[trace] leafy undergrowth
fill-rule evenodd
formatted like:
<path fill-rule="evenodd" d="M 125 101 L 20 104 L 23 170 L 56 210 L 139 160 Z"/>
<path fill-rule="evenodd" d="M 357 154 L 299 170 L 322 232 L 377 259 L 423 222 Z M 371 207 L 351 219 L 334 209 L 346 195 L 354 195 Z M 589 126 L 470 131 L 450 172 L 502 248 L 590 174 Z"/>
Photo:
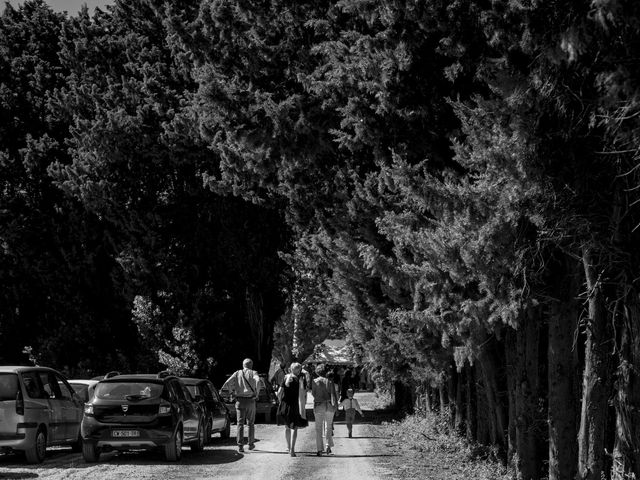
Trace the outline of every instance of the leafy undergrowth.
<path fill-rule="evenodd" d="M 387 467 L 391 476 L 398 479 L 417 478 L 439 480 L 463 479 L 468 480 L 507 480 L 511 478 L 507 470 L 497 459 L 497 452 L 488 447 L 471 444 L 463 438 L 452 434 L 447 424 L 445 416 L 434 413 L 423 413 L 406 417 L 402 420 L 382 424 L 385 435 L 389 439 L 387 446 L 395 456 Z"/>

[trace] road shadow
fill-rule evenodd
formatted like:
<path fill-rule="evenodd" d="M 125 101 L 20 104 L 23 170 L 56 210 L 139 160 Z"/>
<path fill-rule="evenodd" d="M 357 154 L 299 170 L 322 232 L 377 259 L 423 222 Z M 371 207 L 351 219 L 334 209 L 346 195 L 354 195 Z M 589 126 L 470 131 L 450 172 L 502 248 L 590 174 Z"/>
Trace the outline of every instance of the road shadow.
<path fill-rule="evenodd" d="M 21 479 L 38 478 L 39 476 L 38 474 L 27 472 L 4 472 L 0 471 L 0 479 L 5 480 L 5 479 L 9 480 L 14 479 Z"/>
<path fill-rule="evenodd" d="M 235 437 L 235 436 L 224 439 L 222 438 L 212 438 L 211 442 L 207 445 L 216 446 L 235 446 L 237 445 L 237 441 Z"/>
<path fill-rule="evenodd" d="M 324 453 L 318 457 L 317 452 L 295 452 L 299 455 L 321 458 L 370 458 L 393 457 L 397 457 L 397 454 L 352 454 L 354 455 L 346 454 L 340 454 L 332 453 L 328 455 L 324 454 Z"/>
<path fill-rule="evenodd" d="M 181 460 L 177 462 L 168 462 L 162 452 L 157 450 L 145 450 L 121 452 L 110 452 L 102 453 L 97 463 L 86 463 L 80 454 L 66 450 L 47 452 L 44 462 L 40 464 L 27 464 L 24 456 L 8 454 L 0 455 L 0 469 L 33 470 L 42 469 L 64 469 L 73 468 L 78 469 L 91 468 L 100 464 L 123 465 L 155 465 L 159 464 L 176 465 L 218 465 L 232 463 L 242 459 L 244 455 L 240 453 L 235 449 L 218 448 L 214 449 L 205 447 L 202 452 L 193 452 L 188 449 L 183 449 Z M 37 478 L 38 474 L 30 472 L 14 472 L 0 471 L 0 479 L 7 478 Z"/>
<path fill-rule="evenodd" d="M 47 449 L 45 458 L 43 463 L 39 464 L 28 464 L 25 457 L 24 453 L 18 452 L 9 452 L 0 454 L 0 468 L 21 468 L 25 469 L 46 468 L 51 464 L 53 464 L 70 461 L 74 459 L 82 459 L 80 454 L 72 451 L 71 448 L 57 447 Z M 0 479 L 5 478 L 17 478 L 15 477 L 5 477 L 10 474 L 5 471 L 0 471 Z M 24 478 L 34 478 L 32 475 Z M 37 476 L 35 474 L 28 474 Z"/>
<path fill-rule="evenodd" d="M 262 450 L 257 449 L 253 451 L 252 450 L 252 454 L 276 454 L 289 455 L 289 452 L 285 450 L 280 451 Z"/>
<path fill-rule="evenodd" d="M 203 452 L 192 452 L 188 450 L 183 450 L 181 460 L 174 464 L 181 465 L 216 465 L 233 463 L 242 459 L 244 455 L 240 453 L 235 449 L 216 449 L 214 450 L 205 448 Z M 112 454 L 112 458 L 105 458 L 105 463 L 121 465 L 153 465 L 163 463 L 172 464 L 166 461 L 164 456 L 161 452 L 151 451 L 137 451 Z"/>
<path fill-rule="evenodd" d="M 395 454 L 367 454 L 349 455 L 345 455 L 337 454 L 331 453 L 333 454 L 328 455 L 328 457 L 343 458 L 368 458 L 391 457 L 396 457 L 399 455 Z"/>

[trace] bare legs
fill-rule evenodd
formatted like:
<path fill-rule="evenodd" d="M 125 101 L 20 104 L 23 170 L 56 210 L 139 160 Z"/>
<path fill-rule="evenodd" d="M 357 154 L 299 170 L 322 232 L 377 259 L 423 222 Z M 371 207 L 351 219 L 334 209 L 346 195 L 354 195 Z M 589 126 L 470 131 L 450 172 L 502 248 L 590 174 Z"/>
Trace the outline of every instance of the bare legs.
<path fill-rule="evenodd" d="M 297 428 L 291 429 L 285 426 L 285 437 L 287 444 L 288 450 L 291 456 L 294 457 L 296 456 L 295 451 L 295 445 L 297 438 Z"/>

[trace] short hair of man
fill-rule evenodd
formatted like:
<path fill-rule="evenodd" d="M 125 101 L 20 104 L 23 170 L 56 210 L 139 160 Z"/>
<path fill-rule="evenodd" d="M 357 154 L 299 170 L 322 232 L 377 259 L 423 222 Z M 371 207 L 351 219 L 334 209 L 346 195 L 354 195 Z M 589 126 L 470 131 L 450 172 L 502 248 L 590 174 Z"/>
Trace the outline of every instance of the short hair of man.
<path fill-rule="evenodd" d="M 326 371 L 326 368 L 324 364 L 318 364 L 315 369 L 315 373 L 320 376 L 324 376 Z"/>
<path fill-rule="evenodd" d="M 253 361 L 249 358 L 247 358 L 243 360 L 243 367 L 246 368 L 251 368 L 253 365 Z"/>

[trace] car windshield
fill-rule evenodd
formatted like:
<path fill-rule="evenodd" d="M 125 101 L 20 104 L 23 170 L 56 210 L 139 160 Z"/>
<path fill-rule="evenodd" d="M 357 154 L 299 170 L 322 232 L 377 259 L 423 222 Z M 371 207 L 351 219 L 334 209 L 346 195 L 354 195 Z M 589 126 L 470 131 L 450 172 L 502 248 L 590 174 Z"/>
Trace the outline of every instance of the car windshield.
<path fill-rule="evenodd" d="M 0 401 L 15 400 L 17 395 L 18 389 L 18 379 L 17 374 L 13 373 L 0 373 Z"/>
<path fill-rule="evenodd" d="M 95 396 L 100 399 L 127 400 L 138 400 L 158 398 L 162 395 L 163 385 L 154 383 L 140 382 L 105 382 L 103 383 L 98 383 L 95 390 Z"/>

